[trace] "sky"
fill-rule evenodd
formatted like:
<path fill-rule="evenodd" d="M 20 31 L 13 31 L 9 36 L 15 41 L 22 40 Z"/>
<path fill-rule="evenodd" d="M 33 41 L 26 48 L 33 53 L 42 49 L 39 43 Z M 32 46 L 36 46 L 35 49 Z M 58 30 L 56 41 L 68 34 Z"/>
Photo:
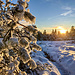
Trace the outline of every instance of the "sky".
<path fill-rule="evenodd" d="M 62 27 L 67 30 L 68 30 L 72 27 L 70 26 L 75 26 L 75 0 L 30 0 L 29 5 L 29 7 L 27 8 L 29 8 L 31 13 L 36 17 L 36 23 L 35 24 L 40 31 L 43 32 L 45 30 L 48 32 L 46 33 L 51 33 L 51 30 L 54 29 L 59 29 L 57 28 Z M 17 0 L 11 0 L 15 3 Z"/>
<path fill-rule="evenodd" d="M 29 3 L 30 12 L 34 15 L 35 15 L 36 19 L 36 25 L 40 31 L 44 31 L 45 30 L 49 33 L 50 33 L 52 29 L 58 28 L 59 26 L 64 28 L 64 29 L 68 30 L 72 27 L 70 26 L 75 26 L 75 0 L 31 0 Z"/>

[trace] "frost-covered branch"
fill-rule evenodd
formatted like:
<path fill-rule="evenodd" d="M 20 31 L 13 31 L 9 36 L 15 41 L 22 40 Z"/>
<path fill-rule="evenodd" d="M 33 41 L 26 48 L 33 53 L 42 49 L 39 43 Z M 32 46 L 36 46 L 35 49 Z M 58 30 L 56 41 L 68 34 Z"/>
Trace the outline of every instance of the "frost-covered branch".
<path fill-rule="evenodd" d="M 19 67 L 19 66 L 21 62 L 21 61 L 25 64 L 31 69 L 35 69 L 37 66 L 35 62 L 31 57 L 30 55 L 31 51 L 37 50 L 40 51 L 41 49 L 41 47 L 36 44 L 37 39 L 35 38 L 37 37 L 33 36 L 37 34 L 37 27 L 34 25 L 31 26 L 31 25 L 26 26 L 18 22 L 24 20 L 26 20 L 24 21 L 31 23 L 29 24 L 34 24 L 35 22 L 35 18 L 29 11 L 29 9 L 27 9 L 29 4 L 27 3 L 31 0 L 24 0 L 26 1 L 21 0 L 17 0 L 17 4 L 12 3 L 12 1 L 8 0 L 6 0 L 5 4 L 3 0 L 0 0 L 0 28 L 4 29 L 3 30 L 2 32 L 3 36 L 3 40 L 0 43 L 0 75 L 26 75 L 26 72 L 21 70 Z M 18 27 L 21 26 L 22 26 L 22 28 Z"/>

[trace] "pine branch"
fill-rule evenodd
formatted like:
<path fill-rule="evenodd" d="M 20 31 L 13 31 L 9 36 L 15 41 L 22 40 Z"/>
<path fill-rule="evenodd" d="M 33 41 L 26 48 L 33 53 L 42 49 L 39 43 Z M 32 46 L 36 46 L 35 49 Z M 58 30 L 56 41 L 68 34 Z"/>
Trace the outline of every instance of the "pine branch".
<path fill-rule="evenodd" d="M 28 27 L 24 25 L 19 23 L 18 21 L 17 24 L 19 24 L 19 25 L 24 27 L 24 28 Z"/>

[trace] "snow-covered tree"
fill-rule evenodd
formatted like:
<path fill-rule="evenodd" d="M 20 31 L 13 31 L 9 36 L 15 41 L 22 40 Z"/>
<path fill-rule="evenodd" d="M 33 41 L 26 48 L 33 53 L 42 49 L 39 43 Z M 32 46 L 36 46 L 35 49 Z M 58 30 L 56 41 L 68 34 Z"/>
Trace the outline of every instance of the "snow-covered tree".
<path fill-rule="evenodd" d="M 29 4 L 27 3 L 31 0 L 24 0 L 26 1 L 21 0 L 17 0 L 17 4 L 12 3 L 12 1 L 10 0 L 6 0 L 4 4 L 4 1 L 2 0 L 0 0 L 0 28 L 2 28 L 3 29 L 2 34 L 3 34 L 3 38 L 1 42 L 0 43 L 0 75 L 26 75 L 26 72 L 21 70 L 19 67 L 19 65 L 21 61 L 25 64 L 31 69 L 35 69 L 37 66 L 35 62 L 31 57 L 30 55 L 31 51 L 37 50 L 40 51 L 41 49 L 42 48 L 38 45 L 36 43 L 37 40 L 34 35 L 38 34 L 37 33 L 37 27 L 34 25 L 29 25 L 27 26 L 20 23 L 20 21 L 25 20 L 25 21 L 31 23 L 29 24 L 34 24 L 35 22 L 35 18 L 29 11 L 29 9 L 27 9 Z M 18 27 L 21 26 L 21 29 Z"/>

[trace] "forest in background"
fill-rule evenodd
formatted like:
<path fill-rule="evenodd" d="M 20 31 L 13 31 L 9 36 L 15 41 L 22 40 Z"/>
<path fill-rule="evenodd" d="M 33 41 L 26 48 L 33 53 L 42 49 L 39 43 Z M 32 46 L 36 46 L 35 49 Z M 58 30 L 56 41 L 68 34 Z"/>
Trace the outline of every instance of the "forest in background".
<path fill-rule="evenodd" d="M 72 25 L 70 31 L 65 31 L 67 32 L 62 34 L 59 30 L 58 32 L 57 29 L 52 29 L 52 32 L 49 34 L 48 35 L 45 29 L 43 32 L 43 33 L 39 31 L 38 32 L 37 36 L 36 36 L 38 41 L 56 41 L 69 40 L 75 40 L 75 27 L 73 26 Z M 0 38 L 4 37 L 3 36 L 2 32 L 4 31 L 4 30 L 0 28 Z"/>
<path fill-rule="evenodd" d="M 69 40 L 75 40 L 75 30 L 74 26 L 71 26 L 71 27 L 70 31 L 66 31 L 66 33 L 61 34 L 60 31 L 55 30 L 57 29 L 52 29 L 52 30 L 51 34 L 47 34 L 46 30 L 43 31 L 43 33 L 39 31 L 38 32 L 37 38 L 39 41 L 43 41 L 41 40 L 46 41 L 56 41 Z"/>

